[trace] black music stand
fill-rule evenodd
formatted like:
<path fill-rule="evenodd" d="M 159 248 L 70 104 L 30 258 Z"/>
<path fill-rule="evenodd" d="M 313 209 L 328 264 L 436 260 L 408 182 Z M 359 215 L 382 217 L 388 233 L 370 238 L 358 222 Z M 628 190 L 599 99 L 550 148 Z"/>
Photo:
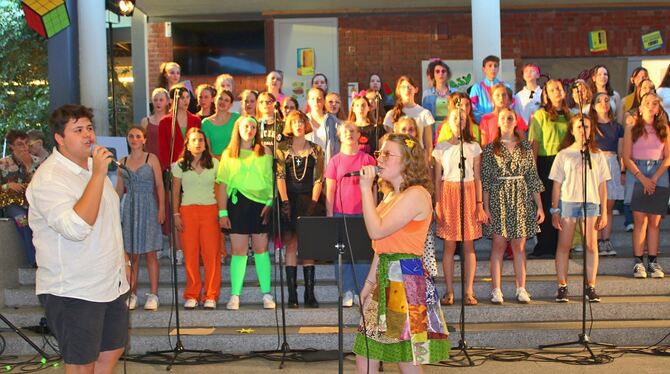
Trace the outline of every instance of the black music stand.
<path fill-rule="evenodd" d="M 362 217 L 298 217 L 297 228 L 299 248 L 299 258 L 319 260 L 332 260 L 337 259 L 338 269 L 338 350 L 339 373 L 343 373 L 344 350 L 343 345 L 343 308 L 342 304 L 343 294 L 342 286 L 343 270 L 343 256 L 346 248 L 348 244 L 354 259 L 350 262 L 355 263 L 356 260 L 372 260 L 373 256 L 370 239 Z M 333 247 L 334 251 L 326 250 Z"/>

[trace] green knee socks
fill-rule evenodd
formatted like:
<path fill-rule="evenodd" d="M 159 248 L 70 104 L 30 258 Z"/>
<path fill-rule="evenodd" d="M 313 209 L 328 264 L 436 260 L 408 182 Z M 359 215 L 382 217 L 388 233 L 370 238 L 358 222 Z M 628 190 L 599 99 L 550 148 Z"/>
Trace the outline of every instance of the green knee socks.
<path fill-rule="evenodd" d="M 270 259 L 269 252 L 265 252 L 260 254 L 254 254 L 254 258 L 257 275 L 259 282 L 261 291 L 264 295 L 270 293 L 271 289 L 271 263 Z"/>
<path fill-rule="evenodd" d="M 231 280 L 231 295 L 235 295 L 237 296 L 241 295 L 241 292 L 245 276 L 248 257 L 246 255 L 242 256 L 237 256 L 233 255 L 231 258 L 230 268 Z"/>

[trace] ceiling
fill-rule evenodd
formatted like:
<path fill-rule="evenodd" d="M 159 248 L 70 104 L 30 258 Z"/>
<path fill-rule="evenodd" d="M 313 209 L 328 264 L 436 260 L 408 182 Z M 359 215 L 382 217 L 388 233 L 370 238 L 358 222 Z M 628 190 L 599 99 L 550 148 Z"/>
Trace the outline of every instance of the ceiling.
<path fill-rule="evenodd" d="M 262 16 L 286 17 L 293 16 L 326 15 L 368 13 L 384 13 L 430 11 L 460 11 L 470 9 L 471 0 L 283 0 L 240 0 L 236 1 L 224 0 L 137 0 L 137 7 L 149 16 L 149 22 L 207 20 L 258 18 Z M 502 10 L 547 9 L 557 8 L 646 7 L 668 7 L 668 1 L 603 0 L 501 0 Z"/>

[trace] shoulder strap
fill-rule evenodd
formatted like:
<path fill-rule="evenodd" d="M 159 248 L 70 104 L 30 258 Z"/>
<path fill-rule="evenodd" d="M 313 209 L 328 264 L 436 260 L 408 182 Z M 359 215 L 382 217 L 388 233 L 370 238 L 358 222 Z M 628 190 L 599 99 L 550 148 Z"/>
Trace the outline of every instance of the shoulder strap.
<path fill-rule="evenodd" d="M 151 154 L 148 152 L 147 151 L 147 155 L 145 160 L 145 164 L 148 163 L 149 158 Z"/>

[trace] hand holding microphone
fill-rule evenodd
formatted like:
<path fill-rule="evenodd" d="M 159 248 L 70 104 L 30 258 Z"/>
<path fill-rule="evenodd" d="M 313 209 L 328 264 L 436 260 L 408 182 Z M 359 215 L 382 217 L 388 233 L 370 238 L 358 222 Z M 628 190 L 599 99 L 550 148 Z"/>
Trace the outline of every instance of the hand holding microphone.
<path fill-rule="evenodd" d="M 371 188 L 379 170 L 378 166 L 370 165 L 366 165 L 358 172 L 352 172 L 347 174 L 358 175 L 360 178 L 360 186 L 361 190 L 367 190 L 371 189 Z"/>
<path fill-rule="evenodd" d="M 106 148 L 100 145 L 96 144 L 91 144 L 91 156 L 93 160 L 93 174 L 97 169 L 100 173 L 103 169 L 106 176 L 110 162 L 113 163 L 118 167 L 122 169 L 127 170 L 125 165 L 114 159 L 112 152 Z"/>

